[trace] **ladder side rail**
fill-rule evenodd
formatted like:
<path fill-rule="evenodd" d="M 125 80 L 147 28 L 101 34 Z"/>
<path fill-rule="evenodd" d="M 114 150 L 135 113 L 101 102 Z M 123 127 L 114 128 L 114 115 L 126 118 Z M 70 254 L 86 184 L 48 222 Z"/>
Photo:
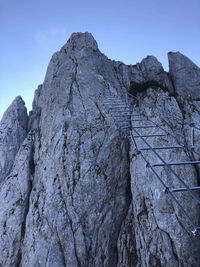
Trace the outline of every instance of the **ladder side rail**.
<path fill-rule="evenodd" d="M 156 176 L 161 183 L 164 187 L 165 188 L 164 191 L 166 191 L 172 198 L 175 201 L 182 211 L 187 218 L 190 223 L 193 227 L 194 229 L 192 231 L 193 234 L 196 235 L 196 230 L 200 228 L 195 224 L 193 220 L 187 212 L 176 198 L 173 194 L 173 193 L 168 190 L 168 186 L 165 184 L 161 178 L 153 168 L 151 165 L 149 166 L 152 171 Z M 136 149 L 140 154 L 148 166 L 149 164 L 149 163 L 145 156 L 143 154 L 138 148 L 135 140 L 134 139 L 132 132 L 130 132 L 131 138 L 131 139 L 133 143 L 136 147 Z"/>
<path fill-rule="evenodd" d="M 159 128 L 160 129 L 165 132 L 170 136 L 174 138 L 181 147 L 182 145 L 184 149 L 185 146 L 189 151 L 191 150 L 187 147 L 189 146 L 186 147 L 185 144 L 181 143 L 183 142 L 177 141 L 177 138 L 175 134 L 173 134 L 165 129 L 163 128 L 152 120 L 150 119 L 145 115 L 143 116 L 145 116 L 147 121 L 149 121 Z M 196 151 L 192 150 L 193 153 L 199 156 L 200 156 L 200 153 Z"/>
<path fill-rule="evenodd" d="M 168 112 L 165 113 L 167 114 L 172 118 L 178 120 L 178 123 L 182 125 L 184 123 L 180 122 L 183 120 L 179 117 L 177 117 L 173 115 Z M 193 123 L 184 122 L 185 124 L 191 127 L 193 127 L 198 130 L 200 131 L 200 126 L 198 127 L 194 125 L 193 124 Z M 139 100 L 139 98 L 135 96 L 134 96 L 127 92 L 127 93 L 130 97 L 136 99 L 134 100 Z M 147 102 L 146 105 L 149 105 L 147 106 L 151 107 L 151 104 L 150 106 Z M 158 110 L 162 111 L 162 110 L 158 108 Z"/>
<path fill-rule="evenodd" d="M 190 151 L 189 147 L 184 145 L 182 142 L 178 141 L 177 140 L 176 135 L 169 132 L 160 126 L 158 125 L 153 121 L 147 118 L 149 121 L 158 126 L 158 128 L 159 128 L 170 135 L 171 136 L 176 140 L 178 144 L 185 147 Z M 193 153 L 199 156 L 200 156 L 200 153 L 196 151 L 192 150 Z"/>
<path fill-rule="evenodd" d="M 154 152 L 154 153 L 164 164 L 173 174 L 188 190 L 188 191 L 193 198 L 199 203 L 200 203 L 200 198 L 195 194 L 194 194 L 192 190 L 191 191 L 189 187 L 176 173 L 165 161 L 152 147 L 145 139 L 145 138 L 140 135 L 137 130 L 133 129 L 133 132 L 134 130 L 136 134 L 140 136 L 140 137 L 147 146 L 151 148 L 152 152 Z M 150 164 L 149 168 L 151 166 Z"/>

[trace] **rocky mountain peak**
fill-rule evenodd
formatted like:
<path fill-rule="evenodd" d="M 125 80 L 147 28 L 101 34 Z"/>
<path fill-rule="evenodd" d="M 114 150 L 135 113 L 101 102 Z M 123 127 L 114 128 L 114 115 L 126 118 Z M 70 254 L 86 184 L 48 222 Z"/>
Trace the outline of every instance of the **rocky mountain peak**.
<path fill-rule="evenodd" d="M 86 33 L 76 32 L 78 33 L 73 33 L 67 42 L 62 48 L 61 51 L 66 50 L 77 50 L 79 51 L 83 49 L 84 48 L 90 48 L 94 50 L 97 50 L 98 48 L 97 42 L 96 41 L 92 35 L 91 33 L 85 32 Z"/>
<path fill-rule="evenodd" d="M 200 121 L 199 105 L 197 100 L 191 103 L 186 101 L 180 106 L 177 99 L 168 93 L 175 89 L 179 93 L 187 91 L 185 84 L 181 84 L 184 73 L 188 73 L 188 82 L 192 77 L 198 85 L 198 69 L 179 53 L 170 54 L 170 73 L 165 72 L 156 58 L 150 55 L 136 65 L 126 65 L 121 62 L 111 60 L 99 51 L 96 41 L 90 33 L 74 33 L 60 51 L 54 54 L 49 64 L 44 83 L 36 90 L 32 110 L 28 119 L 23 100 L 18 96 L 5 113 L 0 126 L 0 266 L 6 266 L 89 267 L 182 266 L 200 266 L 200 241 L 192 239 L 187 220 L 177 205 L 164 193 L 163 186 L 148 166 L 158 162 L 154 154 L 137 134 L 137 146 L 143 149 L 140 154 L 127 135 L 134 135 L 139 131 L 153 147 L 162 149 L 157 150 L 167 162 L 198 160 L 197 155 L 188 150 L 190 143 L 190 132 L 185 118 L 194 123 Z M 178 170 L 178 174 L 191 186 L 197 186 L 199 170 L 192 165 Z M 143 86 L 148 81 L 157 81 L 156 86 L 145 91 L 136 93 L 137 101 L 129 98 L 127 93 L 131 81 Z M 187 210 L 191 210 L 191 215 L 195 222 L 199 220 L 199 207 L 194 202 L 191 206 L 191 197 L 178 195 L 178 199 Z M 182 186 L 169 171 L 159 167 L 157 171 L 164 183 L 173 188 Z M 195 143 L 195 152 L 199 152 L 199 143 Z M 195 131 L 195 141 L 200 137 Z M 144 157 L 148 157 L 148 161 L 144 161 Z"/>
<path fill-rule="evenodd" d="M 27 134 L 27 129 L 28 119 L 27 110 L 25 106 L 25 103 L 22 98 L 19 96 L 15 98 L 15 99 L 5 112 L 1 121 L 0 122 L 0 182 L 2 182 L 11 170 L 15 157 L 19 149 L 21 144 L 24 140 Z"/>
<path fill-rule="evenodd" d="M 8 117 L 11 121 L 11 119 L 16 119 L 16 117 L 19 118 L 20 123 L 26 124 L 26 119 L 25 121 L 21 118 L 23 117 L 24 119 L 24 114 L 27 114 L 26 107 L 25 108 L 25 103 L 21 97 L 22 96 L 17 96 L 13 101 L 9 107 L 6 111 L 3 116 L 2 121 L 6 120 Z"/>

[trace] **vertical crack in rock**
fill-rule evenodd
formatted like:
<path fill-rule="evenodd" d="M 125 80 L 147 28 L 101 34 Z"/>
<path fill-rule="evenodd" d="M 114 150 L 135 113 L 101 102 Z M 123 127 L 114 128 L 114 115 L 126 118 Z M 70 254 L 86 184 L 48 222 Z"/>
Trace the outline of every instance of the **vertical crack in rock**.
<path fill-rule="evenodd" d="M 136 153 L 133 146 L 129 147 L 127 140 L 123 138 L 112 117 L 101 102 L 103 98 L 110 93 L 126 100 L 130 82 L 144 82 L 153 80 L 168 88 L 169 92 L 165 91 L 149 89 L 139 96 L 138 103 L 134 107 L 134 112 L 141 110 L 143 114 L 151 118 L 163 126 L 165 130 L 176 135 L 176 139 L 161 137 L 150 141 L 153 146 L 171 145 L 183 139 L 188 146 L 186 150 L 161 151 L 162 157 L 169 161 L 176 161 L 192 159 L 198 160 L 199 144 L 195 143 L 195 151 L 190 152 L 188 128 L 186 122 L 197 123 L 200 119 L 199 93 L 194 89 L 199 87 L 199 68 L 180 53 L 169 53 L 170 70 L 167 74 L 155 57 L 150 56 L 133 66 L 110 60 L 99 51 L 97 44 L 92 35 L 88 33 L 74 33 L 60 51 L 53 55 L 48 67 L 44 82 L 36 91 L 33 103 L 33 108 L 28 119 L 22 98 L 17 98 L 5 114 L 0 124 L 0 266 L 93 267 L 174 266 L 198 266 L 200 262 L 199 250 L 200 244 L 198 239 L 192 239 L 189 233 L 184 215 L 175 203 L 164 194 L 162 186 L 146 166 L 140 154 Z M 189 186 L 198 186 L 199 166 L 187 166 L 182 168 L 177 168 L 178 175 L 183 176 Z M 189 211 L 193 219 L 199 221 L 199 206 L 192 202 L 190 197 L 185 192 L 177 194 L 177 198 Z M 166 168 L 159 168 L 158 173 L 170 187 L 181 187 Z M 179 125 L 176 119 L 171 119 L 168 113 L 172 113 L 183 118 L 183 124 Z M 148 160 L 153 163 L 156 157 L 149 155 Z M 151 129 L 148 133 L 156 134 L 157 129 Z M 180 95 L 184 98 L 184 102 L 178 103 Z M 199 139 L 200 133 L 195 133 L 195 141 Z"/>
<path fill-rule="evenodd" d="M 136 248 L 135 231 L 133 213 L 132 201 L 131 203 L 127 213 L 126 217 L 122 224 L 119 236 L 117 245 L 118 247 L 118 262 L 117 266 L 120 267 L 124 266 L 128 267 L 137 266 L 139 263 L 138 253 Z"/>
<path fill-rule="evenodd" d="M 36 163 L 33 188 L 30 199 L 30 206 L 26 224 L 26 230 L 23 249 L 22 266 L 29 266 L 37 264 L 49 266 L 116 266 L 117 262 L 117 240 L 122 222 L 125 217 L 130 201 L 130 197 L 127 193 L 128 184 L 130 179 L 128 157 L 128 146 L 126 141 L 119 136 L 119 132 L 114 129 L 101 106 L 97 108 L 96 104 L 99 100 L 99 91 L 106 89 L 103 81 L 107 79 L 96 73 L 96 69 L 103 74 L 107 75 L 104 70 L 109 62 L 107 58 L 101 55 L 90 35 L 85 38 L 79 34 L 71 37 L 64 52 L 63 49 L 53 57 L 49 65 L 44 83 L 41 89 L 35 110 L 41 109 L 39 121 L 38 120 L 39 130 L 36 136 L 35 151 L 35 161 Z M 114 72 L 108 78 L 115 84 Z M 48 240 L 47 236 L 51 236 L 51 241 Z M 83 41 L 83 46 L 79 43 Z M 37 124 L 33 121 L 32 125 Z"/>
<path fill-rule="evenodd" d="M 133 199 L 133 209 L 136 240 L 136 245 L 140 261 L 142 266 L 198 266 L 200 262 L 199 252 L 200 244 L 199 240 L 192 237 L 188 230 L 192 227 L 185 216 L 175 202 L 172 201 L 163 191 L 163 187 L 156 177 L 146 165 L 140 154 L 134 154 L 134 146 L 130 151 L 133 155 L 131 163 L 131 187 Z M 153 146 L 158 146 L 175 145 L 177 141 L 184 143 L 188 142 L 188 131 L 184 131 L 183 125 L 178 124 L 174 118 L 168 115 L 173 111 L 176 116 L 180 116 L 181 112 L 179 106 L 173 97 L 169 97 L 167 92 L 157 91 L 149 89 L 143 97 L 138 102 L 138 106 L 133 110 L 137 113 L 138 107 L 142 109 L 144 114 L 163 128 L 168 132 L 173 134 L 166 137 L 158 137 L 147 141 Z M 199 206 L 186 191 L 182 193 L 176 193 L 176 197 L 197 224 L 199 221 Z M 196 168 L 192 165 L 182 166 L 173 167 L 178 176 L 182 178 L 188 186 L 196 186 L 198 185 Z M 160 149 L 159 154 L 164 158 L 166 162 L 175 162 L 191 160 L 192 153 L 187 150 L 181 149 L 174 149 L 169 151 Z M 157 166 L 156 171 L 165 184 L 172 188 L 183 187 L 167 168 Z M 150 163 L 156 163 L 158 160 L 152 152 L 148 151 L 144 151 L 143 153 Z M 185 101 L 185 110 L 186 118 L 190 108 Z M 148 135 L 159 131 L 156 129 L 148 129 Z M 146 145 L 138 139 L 137 143 L 140 148 Z M 172 137 L 172 135 L 178 135 L 177 140 Z M 145 128 L 139 132 L 145 134 Z M 142 126 L 144 122 L 136 124 Z M 159 99 L 159 104 L 154 104 Z"/>
<path fill-rule="evenodd" d="M 31 190 L 31 179 L 30 163 L 32 160 L 32 153 L 33 145 L 32 136 L 28 136 L 23 143 L 18 153 L 17 153 L 15 162 L 14 162 L 12 170 L 1 185 L 0 192 L 0 200 L 1 204 L 0 215 L 0 252 L 1 250 L 0 259 L 0 264 L 3 266 L 16 266 L 20 265 L 21 257 L 21 253 L 22 243 L 25 231 L 25 227 L 26 217 L 28 210 L 29 201 L 29 197 Z"/>

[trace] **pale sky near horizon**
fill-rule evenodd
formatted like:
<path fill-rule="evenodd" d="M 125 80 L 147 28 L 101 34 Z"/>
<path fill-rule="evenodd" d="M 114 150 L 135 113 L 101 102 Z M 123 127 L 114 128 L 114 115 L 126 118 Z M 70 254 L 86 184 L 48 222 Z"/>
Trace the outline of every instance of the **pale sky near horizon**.
<path fill-rule="evenodd" d="M 1 28 L 0 57 L 1 66 L 0 73 L 0 119 L 7 108 L 17 95 L 21 95 L 25 102 L 28 109 L 30 111 L 35 89 L 43 82 L 48 64 L 53 53 L 59 50 L 66 42 L 73 32 L 83 32 L 87 31 L 92 33 L 98 44 L 100 50 L 110 58 L 121 61 L 127 64 L 134 64 L 140 61 L 148 55 L 154 55 L 162 64 L 165 70 L 168 70 L 167 52 L 172 51 L 179 51 L 188 57 L 196 64 L 200 66 L 200 0 L 169 0 L 165 1 L 157 0 L 126 0 L 122 1 L 116 0 L 107 0 L 95 1 L 89 0 L 81 1 L 51 0 L 0 0 L 0 30 Z"/>

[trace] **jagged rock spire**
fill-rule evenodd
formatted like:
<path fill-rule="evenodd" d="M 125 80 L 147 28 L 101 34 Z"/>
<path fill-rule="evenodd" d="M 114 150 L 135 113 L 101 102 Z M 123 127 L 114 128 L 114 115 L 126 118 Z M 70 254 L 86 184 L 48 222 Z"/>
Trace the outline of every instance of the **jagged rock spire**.
<path fill-rule="evenodd" d="M 62 48 L 61 51 L 66 50 L 64 49 L 78 50 L 80 51 L 81 49 L 86 48 L 90 48 L 94 50 L 95 52 L 98 48 L 98 46 L 96 40 L 94 38 L 91 33 L 86 32 L 84 33 L 79 32 L 77 33 L 73 33 L 67 42 Z"/>
<path fill-rule="evenodd" d="M 0 184 L 4 180 L 11 170 L 15 157 L 19 149 L 21 144 L 24 140 L 27 134 L 27 129 L 28 117 L 26 108 L 24 102 L 20 96 L 15 98 L 15 99 L 9 107 L 4 114 L 2 119 L 0 123 Z"/>
<path fill-rule="evenodd" d="M 173 90 L 169 74 L 164 71 L 160 63 L 152 56 L 133 66 L 110 60 L 98 50 L 98 45 L 90 33 L 74 33 L 60 51 L 54 54 L 48 67 L 44 83 L 37 88 L 29 121 L 29 132 L 27 136 L 27 116 L 23 101 L 18 97 L 5 114 L 0 125 L 3 133 L 0 146 L 0 161 L 4 180 L 0 186 L 0 202 L 3 206 L 0 210 L 0 266 L 36 266 L 111 267 L 148 266 L 183 266 L 189 262 L 193 266 L 199 266 L 199 242 L 193 243 L 182 227 L 184 220 L 174 204 L 167 201 L 160 184 L 154 178 L 138 154 L 121 132 L 111 114 L 110 109 L 105 107 L 106 98 L 111 93 L 123 102 L 127 100 L 127 91 L 131 81 L 140 82 L 155 80 Z M 167 113 L 182 114 L 176 99 L 158 88 L 157 90 L 148 89 L 137 101 L 135 108 L 154 119 L 156 123 L 164 124 L 166 130 L 188 138 L 183 126 L 184 120 L 179 128 L 175 119 L 168 121 Z M 195 105 L 191 106 L 186 102 L 184 107 L 184 116 L 200 120 L 199 112 Z M 164 151 L 162 155 L 174 160 L 188 156 L 185 151 L 172 154 Z M 196 169 L 192 168 L 186 179 L 196 181 Z M 162 137 L 153 141 L 153 145 L 158 146 L 168 141 Z M 176 80 L 175 71 L 172 62 L 170 76 Z M 162 177 L 168 182 L 170 176 L 162 173 Z M 184 198 L 183 205 L 188 206 L 191 202 Z M 198 212 L 193 206 L 192 211 L 195 218 Z M 158 128 L 151 128 L 152 134 L 157 132 Z M 119 111 L 120 120 L 125 120 Z M 155 161 L 153 154 L 149 159 Z"/>

